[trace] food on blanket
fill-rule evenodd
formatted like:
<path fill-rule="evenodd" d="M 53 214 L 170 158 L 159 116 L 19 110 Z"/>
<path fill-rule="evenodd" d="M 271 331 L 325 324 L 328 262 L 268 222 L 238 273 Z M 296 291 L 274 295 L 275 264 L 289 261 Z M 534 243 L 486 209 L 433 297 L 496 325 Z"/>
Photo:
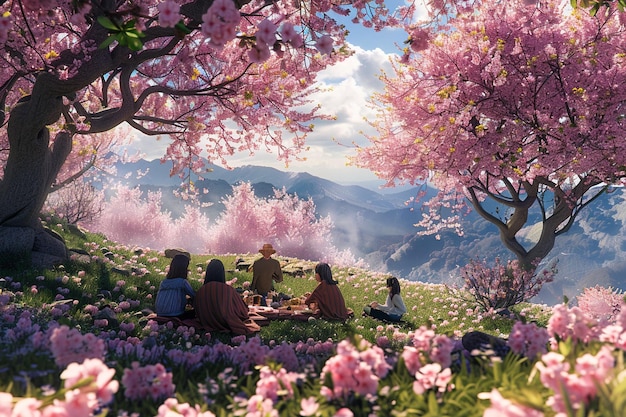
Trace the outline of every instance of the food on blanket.
<path fill-rule="evenodd" d="M 285 304 L 285 305 L 294 306 L 299 306 L 304 304 L 304 299 L 300 297 L 295 297 L 291 299 L 286 301 Z"/>
<path fill-rule="evenodd" d="M 248 305 L 260 305 L 262 296 L 257 294 L 253 294 L 246 296 L 243 298 L 244 302 Z"/>

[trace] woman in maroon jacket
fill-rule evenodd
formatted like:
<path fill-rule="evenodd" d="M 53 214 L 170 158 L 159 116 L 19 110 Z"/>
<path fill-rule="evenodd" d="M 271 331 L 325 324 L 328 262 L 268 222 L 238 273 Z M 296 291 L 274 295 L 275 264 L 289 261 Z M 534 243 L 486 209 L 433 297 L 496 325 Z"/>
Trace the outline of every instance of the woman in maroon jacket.
<path fill-rule="evenodd" d="M 207 266 L 204 285 L 196 292 L 195 305 L 196 316 L 205 330 L 228 332 L 240 335 L 245 335 L 257 332 L 261 329 L 257 323 L 249 318 L 249 311 L 248 307 L 234 288 L 225 282 L 225 269 L 223 263 L 217 259 L 212 259 Z"/>
<path fill-rule="evenodd" d="M 325 319 L 336 320 L 346 320 L 350 315 L 351 311 L 346 308 L 345 301 L 337 285 L 337 281 L 333 280 L 330 266 L 325 263 L 318 263 L 315 268 L 315 277 L 318 282 L 318 286 L 314 290 L 305 300 L 305 304 L 309 306 L 315 302 L 317 310 L 315 315 Z"/>

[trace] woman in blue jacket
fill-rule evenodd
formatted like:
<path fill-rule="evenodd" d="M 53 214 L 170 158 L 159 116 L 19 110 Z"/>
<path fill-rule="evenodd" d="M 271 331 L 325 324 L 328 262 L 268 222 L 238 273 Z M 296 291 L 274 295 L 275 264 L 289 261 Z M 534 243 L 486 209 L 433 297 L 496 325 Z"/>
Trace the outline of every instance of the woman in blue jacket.
<path fill-rule="evenodd" d="M 195 296 L 195 292 L 187 279 L 188 275 L 188 268 L 190 259 L 186 255 L 178 254 L 172 260 L 166 278 L 161 283 L 156 298 L 155 305 L 156 315 L 166 317 L 177 317 L 181 319 L 193 318 L 195 315 L 193 310 L 187 310 L 187 304 L 193 305 L 193 300 Z"/>

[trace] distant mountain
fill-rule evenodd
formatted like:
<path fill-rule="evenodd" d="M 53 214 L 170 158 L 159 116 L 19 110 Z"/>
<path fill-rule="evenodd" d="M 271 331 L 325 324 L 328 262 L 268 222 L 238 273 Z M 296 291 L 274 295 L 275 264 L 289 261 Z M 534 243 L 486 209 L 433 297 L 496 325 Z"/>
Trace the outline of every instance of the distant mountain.
<path fill-rule="evenodd" d="M 374 269 L 412 280 L 437 283 L 458 283 L 458 269 L 472 259 L 511 259 L 511 254 L 503 247 L 496 228 L 473 212 L 462 218 L 465 235 L 460 237 L 451 232 L 441 233 L 439 237 L 418 235 L 414 224 L 421 220 L 419 204 L 411 210 L 404 203 L 417 194 L 417 188 L 385 194 L 357 185 L 342 185 L 304 173 L 287 173 L 273 168 L 248 166 L 228 170 L 215 166 L 201 178 L 194 178 L 198 187 L 207 188 L 210 192 L 201 198 L 214 204 L 205 210 L 209 218 L 217 218 L 222 210 L 221 199 L 231 194 L 233 185 L 242 182 L 250 182 L 257 196 L 266 197 L 273 195 L 273 190 L 285 188 L 288 193 L 304 198 L 313 198 L 319 216 L 330 215 L 334 223 L 333 242 L 340 249 L 350 249 L 358 257 L 362 258 Z M 603 196 L 579 215 L 578 220 L 567 234 L 557 238 L 556 246 L 545 263 L 558 259 L 559 272 L 554 282 L 547 285 L 533 301 L 548 304 L 560 303 L 565 295 L 572 300 L 584 287 L 600 285 L 626 289 L 626 192 L 621 189 L 609 195 Z M 183 207 L 170 191 L 178 187 L 181 179 L 169 177 L 170 166 L 158 161 L 142 161 L 118 166 L 118 173 L 131 186 L 137 185 L 146 190 L 162 190 L 163 206 L 176 216 L 182 213 Z M 539 217 L 531 218 L 523 234 L 527 244 L 533 241 L 538 233 Z M 430 190 L 424 201 L 434 196 L 435 190 Z"/>
<path fill-rule="evenodd" d="M 200 178 L 194 176 L 193 180 L 199 185 L 206 186 L 211 192 L 211 185 L 216 181 L 224 181 L 231 185 L 243 182 L 249 182 L 253 184 L 270 184 L 271 188 L 280 189 L 284 188 L 291 194 L 295 194 L 304 199 L 311 197 L 315 201 L 325 198 L 344 201 L 375 212 L 384 212 L 390 210 L 402 208 L 410 196 L 416 193 L 415 189 L 383 194 L 361 186 L 355 185 L 344 186 L 306 173 L 288 173 L 270 167 L 250 166 L 239 167 L 228 170 L 211 164 L 210 169 Z M 130 186 L 143 185 L 148 185 L 163 187 L 175 187 L 180 185 L 182 180 L 178 177 L 170 177 L 171 163 L 162 164 L 159 160 L 148 161 L 141 160 L 135 163 L 121 164 L 117 166 L 118 177 Z"/>

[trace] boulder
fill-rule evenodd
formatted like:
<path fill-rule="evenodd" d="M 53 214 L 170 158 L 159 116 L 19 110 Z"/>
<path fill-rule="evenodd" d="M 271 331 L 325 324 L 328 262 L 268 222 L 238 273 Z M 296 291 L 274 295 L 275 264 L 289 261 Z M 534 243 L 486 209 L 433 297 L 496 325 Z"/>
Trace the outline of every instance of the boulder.
<path fill-rule="evenodd" d="M 190 259 L 191 259 L 191 254 L 187 251 L 183 249 L 177 248 L 169 248 L 171 249 L 166 249 L 164 252 L 166 257 L 172 259 L 177 255 L 180 254 L 184 255 Z"/>
<path fill-rule="evenodd" d="M 68 252 L 65 244 L 61 236 L 50 230 L 45 228 L 35 229 L 27 227 L 10 227 L 4 226 L 0 228 L 0 251 L 5 257 L 3 264 L 8 262 L 16 264 L 29 258 L 31 265 L 36 268 L 50 268 L 68 260 Z M 16 259 L 9 259 L 14 256 Z"/>

